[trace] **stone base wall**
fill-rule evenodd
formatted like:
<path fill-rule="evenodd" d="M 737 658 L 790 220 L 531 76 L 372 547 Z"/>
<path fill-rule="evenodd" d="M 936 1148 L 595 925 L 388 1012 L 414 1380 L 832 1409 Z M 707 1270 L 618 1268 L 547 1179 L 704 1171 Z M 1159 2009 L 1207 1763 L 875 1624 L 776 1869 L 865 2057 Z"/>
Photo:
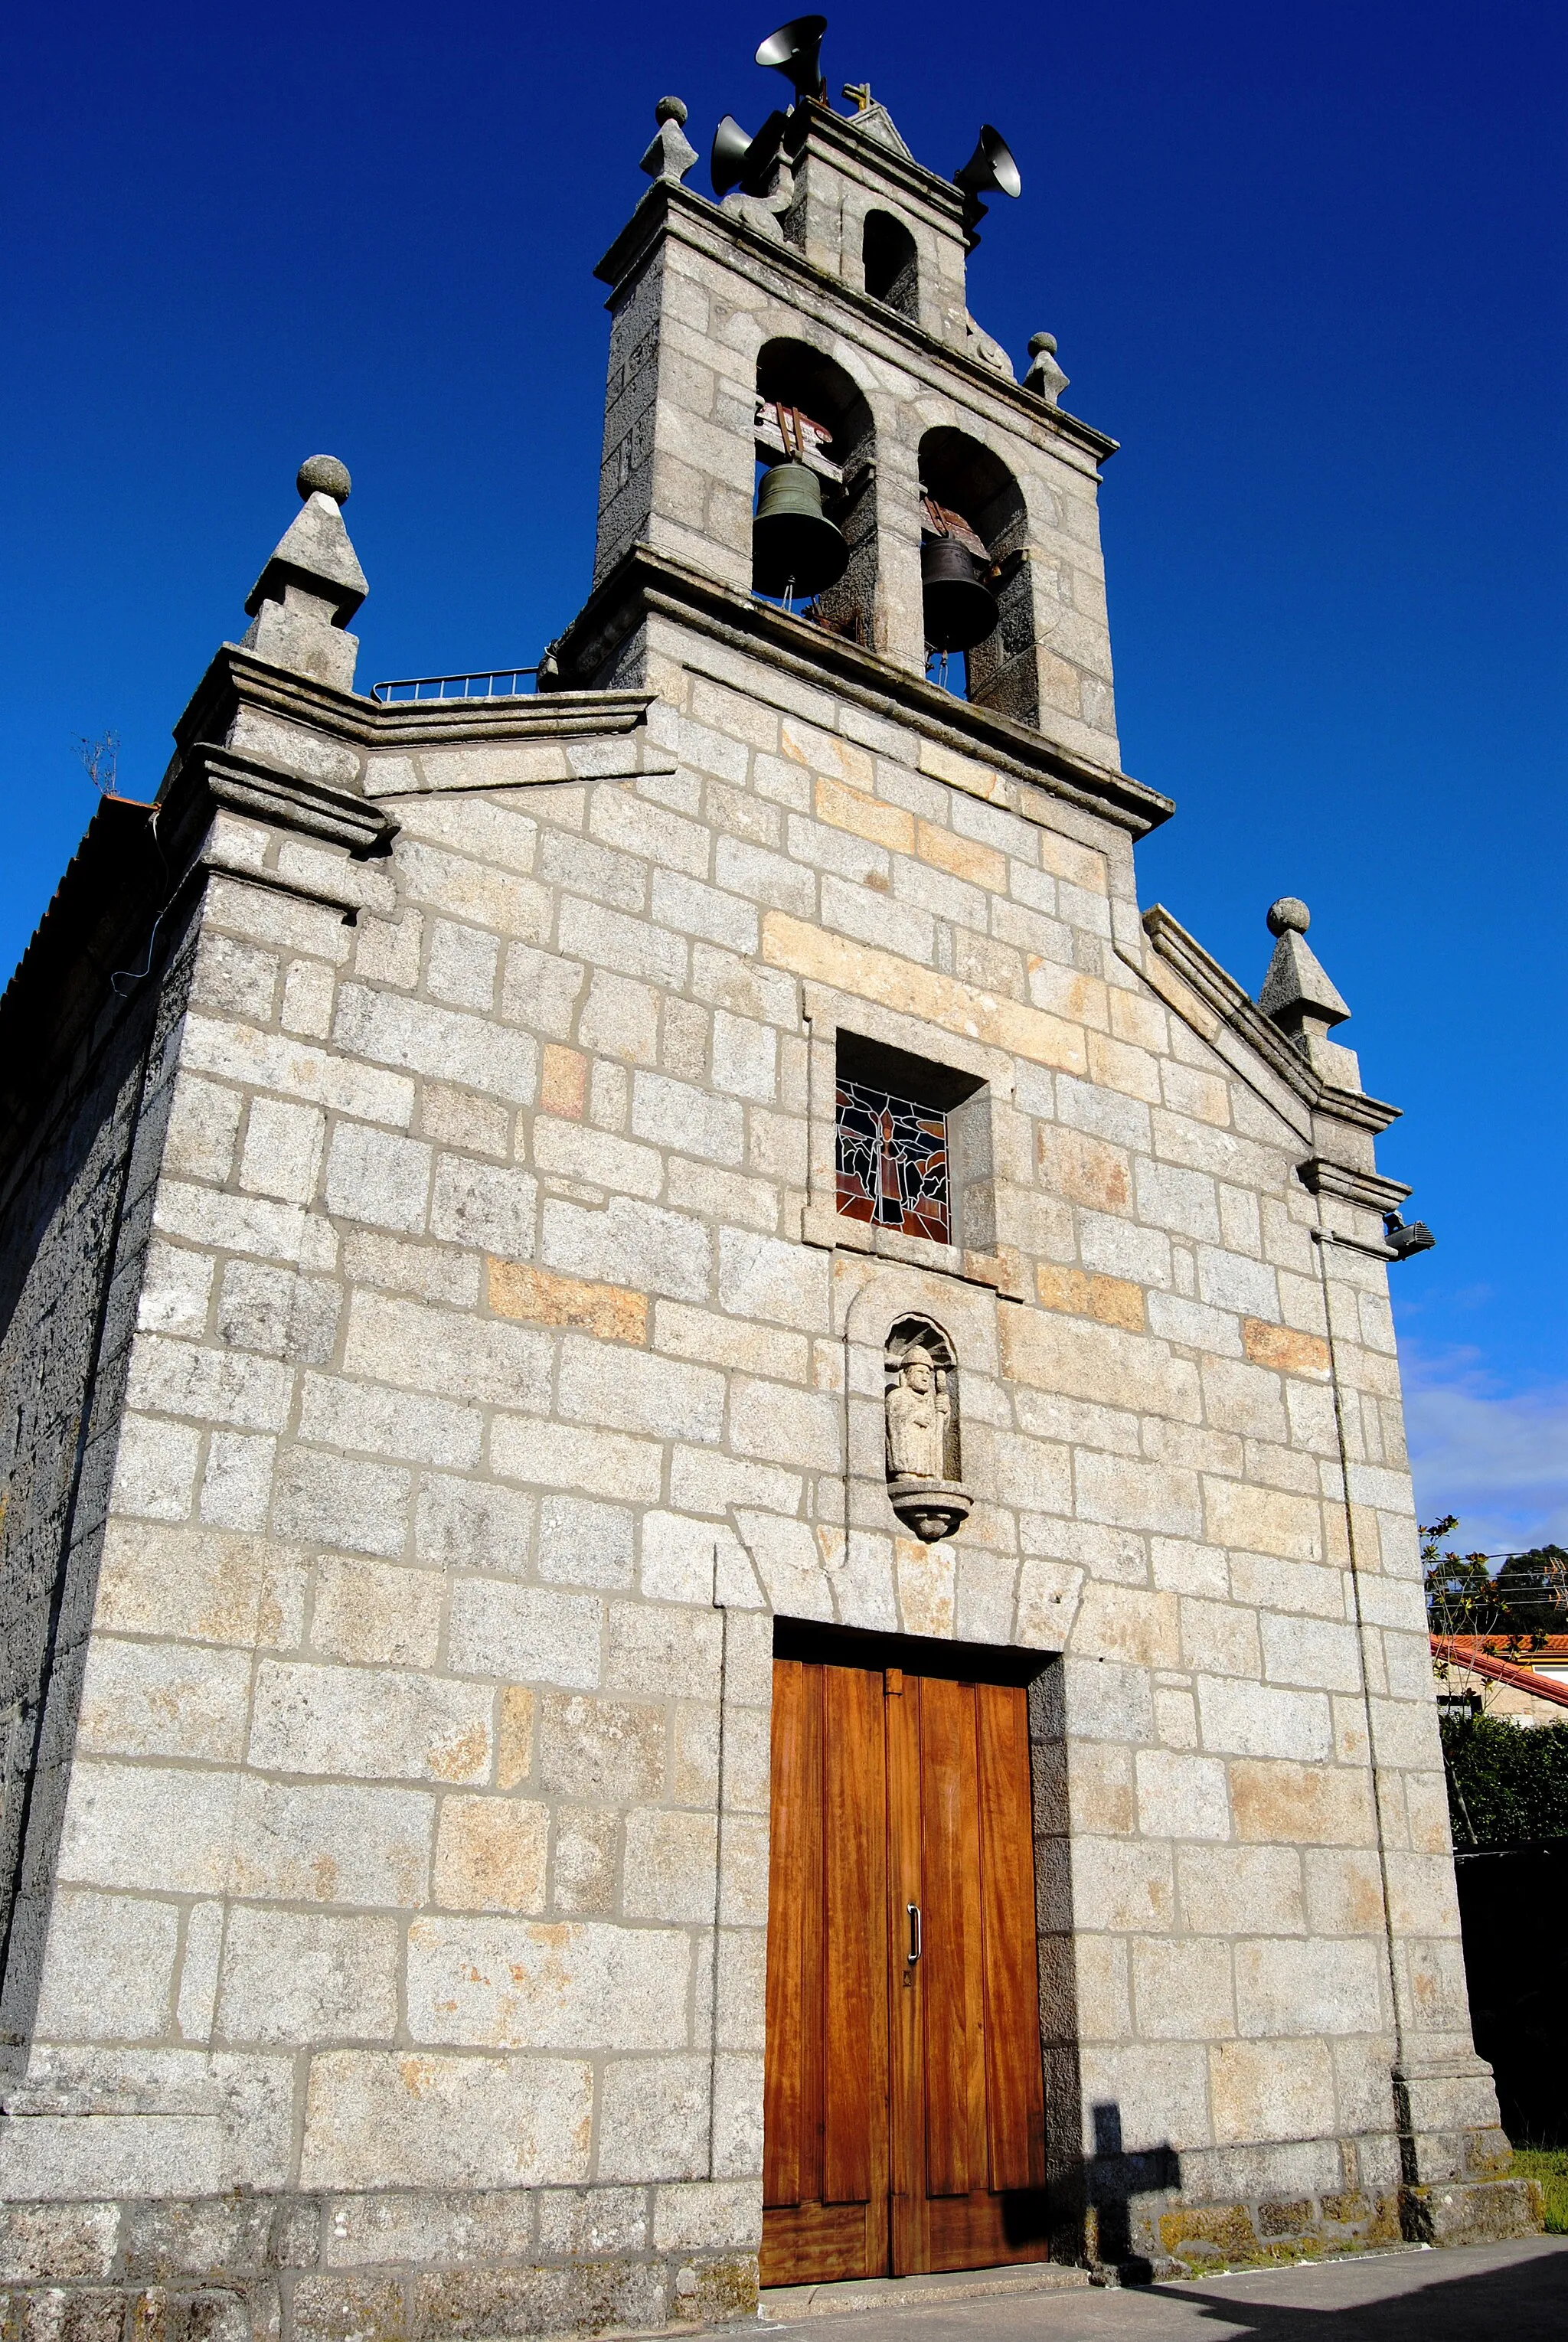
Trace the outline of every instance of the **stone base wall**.
<path fill-rule="evenodd" d="M 1083 2257 L 1125 2280 L 1343 2254 L 1409 2241 L 1457 2246 L 1531 2235 L 1543 2226 L 1543 2199 L 1536 2183 L 1507 2177 L 1511 2154 L 1500 2133 L 1489 2128 L 1457 2136 L 1386 2132 L 1198 2152 L 1180 2157 L 1180 2169 L 1160 2172 L 1157 2157 L 1097 2157 L 1086 2169 Z M 1076 2239 L 1058 2230 L 1057 2254 L 1074 2257 Z M 1442 2167 L 1447 2177 L 1418 2178 Z"/>
<path fill-rule="evenodd" d="M 1315 2197 L 1141 2207 L 1129 2227 L 1126 2261 L 1097 2222 L 1091 2238 L 1091 2256 L 1139 2275 L 1176 2276 L 1241 2265 L 1284 2263 L 1412 2242 L 1459 2246 L 1494 2242 L 1537 2233 L 1543 2225 L 1543 2198 L 1537 2183 L 1519 2178 L 1437 2187 L 1355 2187 Z"/>
<path fill-rule="evenodd" d="M 1289 2262 L 1413 2242 L 1461 2246 L 1528 2236 L 1542 2228 L 1544 2205 L 1537 2183 L 1508 2177 L 1509 2154 L 1493 2152 L 1494 2132 L 1463 2142 L 1450 2178 L 1420 2184 L 1409 2177 L 1451 2142 L 1392 2133 L 1278 2144 L 1184 2157 L 1180 2187 L 1159 2187 L 1159 2173 L 1144 2168 L 1149 2158 L 1132 2157 L 1090 2166 L 1084 2220 L 1084 2259 L 1124 2282 L 1197 2273 L 1218 2267 Z M 1058 2235 L 1058 2253 L 1068 2257 L 1076 2240 Z"/>
<path fill-rule="evenodd" d="M 1544 2192 L 1533 2179 L 1506 2179 L 1406 2187 L 1401 2190 L 1402 2233 L 1410 2240 L 1448 2246 L 1490 2243 L 1540 2232 L 1544 2223 Z"/>
<path fill-rule="evenodd" d="M 424 2342 L 424 2337 L 583 2333 L 724 2324 L 756 2315 L 757 2257 L 716 2242 L 714 2188 L 673 2185 L 645 2187 L 324 2196 L 238 2192 L 209 2197 L 12 2204 L 0 2210 L 0 2334 L 9 2342 Z"/>
<path fill-rule="evenodd" d="M 0 2209 L 0 2336 L 7 2342 L 436 2342 L 434 2337 L 537 2336 L 705 2327 L 754 2318 L 759 2300 L 756 2254 L 732 2242 L 755 2217 L 754 2190 L 668 2183 L 646 2187 L 317 2195 L 236 2191 L 205 2197 L 14 2203 Z M 1531 2234 L 1543 2225 L 1542 2192 L 1533 2181 L 1503 2178 L 1423 2187 L 1354 2184 L 1359 2164 L 1384 2142 L 1323 2142 L 1338 2152 L 1349 2185 L 1294 2198 L 1261 2193 L 1201 2202 L 1140 2191 L 1137 2174 L 1093 2181 L 1081 2225 L 1057 2233 L 1056 2257 L 1086 2264 L 1109 2282 L 1138 2282 L 1247 2264 L 1280 2263 L 1416 2241 L 1463 2246 Z"/>

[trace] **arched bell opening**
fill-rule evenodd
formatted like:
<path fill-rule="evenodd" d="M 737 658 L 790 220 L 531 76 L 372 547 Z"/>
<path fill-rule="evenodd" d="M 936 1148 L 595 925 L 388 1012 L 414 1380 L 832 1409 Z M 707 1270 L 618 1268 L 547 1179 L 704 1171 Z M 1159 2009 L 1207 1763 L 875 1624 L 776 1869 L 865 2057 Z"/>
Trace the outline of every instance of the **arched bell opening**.
<path fill-rule="evenodd" d="M 928 674 L 954 689 L 954 659 L 962 656 L 964 696 L 1033 724 L 1038 720 L 1033 604 L 1027 561 L 1027 518 L 1022 494 L 1011 472 L 992 452 L 956 429 L 942 427 L 925 434 L 920 445 L 923 600 L 928 651 Z"/>
<path fill-rule="evenodd" d="M 916 244 L 911 233 L 893 214 L 874 209 L 866 214 L 863 235 L 864 286 L 867 294 L 912 321 L 918 318 L 918 259 Z"/>
<path fill-rule="evenodd" d="M 758 357 L 755 433 L 758 485 L 754 527 L 754 591 L 831 632 L 869 646 L 877 569 L 874 482 L 874 434 L 870 410 L 860 390 L 842 367 L 805 343 L 781 339 L 765 343 Z"/>

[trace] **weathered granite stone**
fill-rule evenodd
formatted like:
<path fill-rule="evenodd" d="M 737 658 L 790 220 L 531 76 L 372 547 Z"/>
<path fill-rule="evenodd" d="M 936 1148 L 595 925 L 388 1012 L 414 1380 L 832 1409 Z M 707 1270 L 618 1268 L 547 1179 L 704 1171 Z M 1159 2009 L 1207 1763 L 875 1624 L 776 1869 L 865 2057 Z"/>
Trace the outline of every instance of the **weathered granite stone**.
<path fill-rule="evenodd" d="M 538 700 L 385 706 L 350 691 L 360 574 L 326 458 L 303 468 L 304 505 L 180 726 L 159 839 L 191 882 L 129 993 L 99 972 L 143 964 L 167 878 L 119 808 L 103 808 L 0 1012 L 10 1062 L 37 1069 L 0 1125 L 7 1273 L 3 1378 L 8 1869 L 20 1878 L 5 1977 L 0 2269 L 18 2327 L 118 2338 L 126 2319 L 226 2337 L 539 2332 L 751 2317 L 760 2227 L 772 1628 L 777 1616 L 1028 1651 L 1053 2234 L 1070 2257 L 1172 2267 L 1383 2241 L 1513 2234 L 1532 2222 L 1470 2035 L 1392 1324 L 1374 1136 L 1389 1119 L 1325 1031 L 1343 1008 L 1281 903 L 1281 976 L 1260 1006 L 1134 884 L 1134 842 L 1172 808 L 1119 768 L 1094 495 L 1110 442 L 972 355 L 962 195 L 912 161 L 889 124 L 803 107 L 762 229 L 681 187 L 664 107 L 655 185 L 604 265 L 613 315 L 596 581 Z M 851 598 L 819 626 L 749 594 L 758 391 L 789 406 L 783 345 L 804 346 L 854 501 Z M 948 1081 L 950 1242 L 838 1212 L 834 1100 L 841 1035 Z M 960 697 L 925 679 L 921 502 L 968 483 L 998 581 L 1002 624 Z M 866 219 L 896 214 L 916 255 L 901 308 L 866 287 Z"/>

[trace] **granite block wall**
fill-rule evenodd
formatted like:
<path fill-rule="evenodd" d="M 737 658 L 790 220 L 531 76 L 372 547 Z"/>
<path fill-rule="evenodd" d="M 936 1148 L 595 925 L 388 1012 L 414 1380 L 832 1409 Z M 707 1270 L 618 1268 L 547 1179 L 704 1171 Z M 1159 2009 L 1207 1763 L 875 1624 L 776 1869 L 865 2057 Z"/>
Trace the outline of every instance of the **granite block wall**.
<path fill-rule="evenodd" d="M 1364 2202 L 1371 2234 L 1401 2181 L 1391 2083 L 1396 2024 L 1452 2051 L 1469 2037 L 1383 1266 L 1317 1239 L 1326 1214 L 1296 1177 L 1303 1105 L 1263 1067 L 1242 1079 L 1173 982 L 1150 984 L 1124 836 L 1022 784 L 723 650 L 654 634 L 644 774 L 602 781 L 529 779 L 528 747 L 398 760 L 393 852 L 367 864 L 225 813 L 198 925 L 151 1218 L 36 2023 L 0 2137 L 6 2195 L 77 2207 L 253 2189 L 280 2207 L 246 2286 L 327 2287 L 332 2255 L 393 2253 L 354 2206 L 412 2199 L 414 2228 L 480 2198 L 508 2241 L 474 2247 L 519 2303 L 550 2296 L 557 2204 L 604 2224 L 617 2320 L 673 2315 L 686 2280 L 744 2305 L 758 2222 L 771 1613 L 1040 1649 L 1060 1686 L 1042 1750 L 1040 1889 L 1057 2137 L 1092 2163 L 1094 2109 L 1114 2106 L 1122 2156 L 1165 2156 L 1158 2203 Z M 995 1141 L 991 1248 L 864 1248 L 814 1214 L 813 1050 L 853 1028 L 989 1073 Z M 881 1343 L 912 1306 L 950 1329 L 959 1355 L 971 1520 L 946 1546 L 904 1538 L 880 1484 Z M 94 2213 L 106 2267 L 131 2251 L 125 2211 Z M 424 2286 L 425 2262 L 399 2243 L 387 2287 Z"/>
<path fill-rule="evenodd" d="M 295 610 L 295 667 L 225 646 L 183 723 L 159 820 L 187 846 L 185 943 L 159 975 L 154 1049 L 105 1062 L 74 1160 L 12 1214 L 25 1262 L 7 1367 L 25 1381 L 58 1285 L 78 1279 L 57 1353 L 78 1362 L 107 1259 L 115 1261 L 75 1536 L 19 1442 L 6 1527 L 19 1616 L 81 1544 L 73 1680 L 0 2118 L 0 2273 L 17 2320 L 138 2331 L 155 2317 L 240 2337 L 489 2335 L 731 2320 L 754 2308 L 760 2221 L 772 1639 L 776 1618 L 1031 1652 L 1042 2037 L 1058 2252 L 1146 2266 L 1515 2227 L 1529 2216 L 1470 2036 L 1373 1144 L 1393 1112 L 1318 1071 L 1164 913 L 1138 913 L 1132 843 L 1169 805 L 1117 770 L 1094 489 L 1106 442 L 963 356 L 667 185 L 618 245 L 598 580 L 535 702 L 388 708 L 335 687 L 357 593 Z M 756 353 L 786 330 L 844 368 L 877 422 L 877 602 L 870 647 L 836 644 L 747 594 Z M 959 425 L 1012 463 L 1027 514 L 1039 726 L 970 706 L 923 679 L 917 443 Z M 875 1231 L 835 1210 L 834 1096 L 840 1036 L 934 1063 L 959 1084 L 951 1243 Z M 966 1520 L 938 1543 L 908 1536 L 888 1501 L 884 1416 L 887 1334 L 912 1315 L 940 1326 L 956 1360 Z M 55 1458 L 71 1446 L 79 1363 L 47 1400 Z M 341 535 L 337 490 L 307 485 L 318 535 Z"/>

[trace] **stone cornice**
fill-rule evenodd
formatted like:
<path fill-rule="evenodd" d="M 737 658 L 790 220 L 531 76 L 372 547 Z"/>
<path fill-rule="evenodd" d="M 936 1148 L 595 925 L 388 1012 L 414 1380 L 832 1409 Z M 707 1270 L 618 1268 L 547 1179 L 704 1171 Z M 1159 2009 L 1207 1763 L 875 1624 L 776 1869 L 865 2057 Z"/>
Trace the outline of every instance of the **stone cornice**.
<path fill-rule="evenodd" d="M 180 775 L 180 789 L 204 783 L 213 802 L 243 816 L 325 839 L 359 856 L 386 849 L 398 826 L 396 821 L 358 792 L 334 788 L 225 747 L 200 742 L 185 753 Z"/>
<path fill-rule="evenodd" d="M 241 706 L 256 708 L 281 720 L 365 752 L 395 748 L 624 734 L 644 724 L 655 695 L 632 691 L 564 691 L 505 699 L 383 703 L 357 694 L 341 692 L 263 661 L 239 645 L 221 645 L 175 729 L 178 753 L 165 781 L 165 792 L 193 745 L 225 735 Z"/>
<path fill-rule="evenodd" d="M 511 700 L 384 704 L 312 681 L 229 643 L 220 646 L 175 727 L 176 748 L 153 810 L 110 798 L 101 804 L 0 1001 L 0 1177 L 15 1161 L 45 1099 L 65 1086 L 134 1003 L 118 1007 L 109 980 L 115 972 L 143 964 L 155 919 L 167 938 L 177 911 L 213 869 L 251 884 L 347 907 L 350 901 L 207 845 L 218 813 L 317 838 L 357 859 L 385 852 L 399 824 L 365 788 L 365 762 L 377 750 L 626 736 L 645 726 L 654 694 L 628 691 L 565 692 Z M 262 735 L 273 756 L 220 743 L 245 713 L 269 720 Z M 295 735 L 302 744 L 298 763 L 288 753 Z"/>
<path fill-rule="evenodd" d="M 856 287 L 822 273 L 790 245 L 777 243 L 684 187 L 663 181 L 651 188 L 594 273 L 613 287 L 612 299 L 664 235 L 671 235 L 714 256 L 764 263 L 800 287 L 844 306 L 874 349 L 880 335 L 893 355 L 902 349 L 925 360 L 928 380 L 938 368 L 954 375 L 967 393 L 983 392 L 1045 443 L 1063 440 L 1098 465 L 1117 452 L 1118 443 L 1063 409 L 1053 407 L 1018 385 L 954 349 Z"/>
<path fill-rule="evenodd" d="M 1297 1166 L 1298 1176 L 1310 1192 L 1327 1196 L 1381 1216 L 1394 1211 L 1413 1192 L 1408 1185 L 1369 1172 L 1354 1170 L 1327 1159 L 1313 1156 Z"/>
<path fill-rule="evenodd" d="M 1181 977 L 1184 984 L 1223 1025 L 1243 1039 L 1269 1071 L 1313 1111 L 1374 1135 L 1399 1117 L 1401 1108 L 1327 1083 L 1253 1002 L 1243 987 L 1215 961 L 1163 906 L 1155 905 L 1144 915 L 1141 925 L 1154 949 Z M 1139 962 L 1124 954 L 1134 967 Z"/>
<path fill-rule="evenodd" d="M 370 745 L 376 748 L 434 746 L 492 740 L 536 740 L 627 735 L 644 725 L 656 694 L 624 691 L 557 692 L 504 702 L 398 703 L 378 708 Z"/>
<path fill-rule="evenodd" d="M 336 788 L 215 744 L 193 740 L 175 760 L 155 810 L 111 799 L 102 802 L 0 1001 L 0 1182 L 6 1180 L 46 1101 L 89 1071 L 102 1045 L 125 1016 L 140 1009 L 143 985 L 157 987 L 160 964 L 148 947 L 155 930 L 166 946 L 211 866 L 252 884 L 344 905 L 270 869 L 205 851 L 216 815 L 226 813 L 327 841 L 358 858 L 386 849 L 398 824 L 356 790 Z"/>
<path fill-rule="evenodd" d="M 554 647 L 562 672 L 593 672 L 646 616 L 659 614 L 815 686 L 824 686 L 948 749 L 966 756 L 1114 823 L 1136 838 L 1167 820 L 1174 811 L 1174 802 L 1119 771 L 1074 755 L 1015 719 L 954 696 L 891 661 L 734 589 L 648 545 L 634 545 L 596 589 Z"/>

